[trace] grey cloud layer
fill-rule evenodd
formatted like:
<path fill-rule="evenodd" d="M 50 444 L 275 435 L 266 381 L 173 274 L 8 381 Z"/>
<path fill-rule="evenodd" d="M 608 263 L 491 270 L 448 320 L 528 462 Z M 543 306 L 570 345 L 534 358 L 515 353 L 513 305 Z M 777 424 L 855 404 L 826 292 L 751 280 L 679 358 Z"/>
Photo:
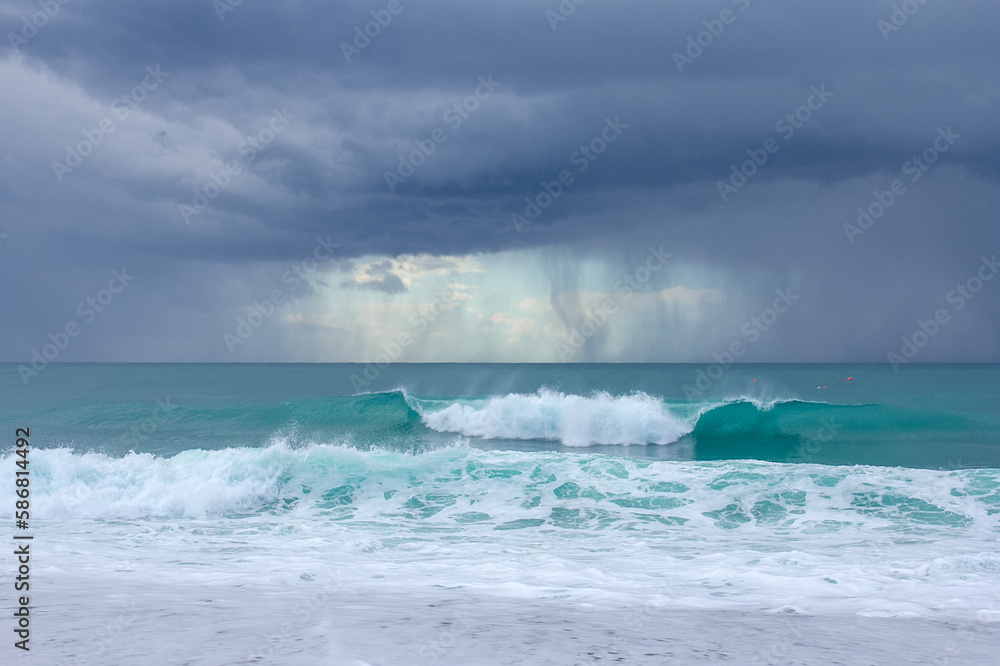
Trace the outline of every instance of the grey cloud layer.
<path fill-rule="evenodd" d="M 877 360 L 986 255 L 1000 251 L 997 219 L 1000 131 L 994 117 L 1000 100 L 1000 6 L 989 2 L 927 2 L 886 40 L 877 22 L 891 17 L 893 2 L 585 2 L 553 30 L 545 14 L 560 3 L 401 2 L 390 22 L 347 62 L 341 46 L 389 2 L 239 4 L 220 19 L 211 1 L 67 4 L 18 51 L 4 48 L 5 106 L 0 165 L 0 274 L 6 285 L 0 305 L 28 323 L 3 332 L 3 358 L 19 360 L 74 310 L 83 284 L 124 263 L 142 266 L 129 310 L 110 313 L 100 334 L 69 351 L 66 360 L 125 356 L 205 360 L 228 357 L 214 339 L 236 309 L 267 290 L 288 263 L 302 259 L 320 234 L 336 237 L 340 258 L 407 253 L 451 254 L 549 246 L 585 256 L 596 251 L 628 268 L 649 244 L 665 244 L 677 256 L 715 270 L 703 286 L 728 288 L 752 301 L 794 281 L 804 291 L 797 315 L 758 348 L 763 360 Z M 998 289 L 991 285 L 965 315 L 950 325 L 925 359 L 1000 360 Z M 963 137 L 855 244 L 848 243 L 842 227 L 898 176 L 902 165 L 949 125 Z M 521 234 L 511 229 L 511 217 L 567 168 L 575 174 L 574 183 Z M 782 145 L 727 203 L 720 200 L 717 184 L 771 136 Z M 60 183 L 51 167 L 106 116 L 117 128 Z M 630 128 L 580 173 L 571 156 L 599 134 L 607 117 L 620 117 Z M 680 74 L 672 58 L 727 8 L 736 18 Z M 826 86 L 835 95 L 787 140 L 775 123 L 807 101 L 812 86 Z M 170 73 L 124 120 L 114 115 L 112 101 L 141 84 L 148 65 Z M 434 148 L 392 192 L 384 176 L 430 140 Z M 2 33 L 17 32 L 39 5 L 25 2 L 5 6 Z M 259 149 L 244 142 L 264 132 L 276 108 L 295 117 Z M 406 287 L 389 271 L 357 286 L 397 295 Z M 463 114 L 455 112 L 490 74 L 502 85 Z M 191 221 L 177 211 L 214 184 L 220 190 Z M 576 283 L 570 275 L 553 280 L 553 303 L 573 303 L 561 290 Z M 636 332 L 637 345 L 656 359 L 656 330 Z M 228 161 L 241 169 L 225 186 L 212 176 Z M 274 340 L 275 361 L 295 356 L 283 340 Z M 560 271 L 573 273 L 573 261 L 559 261 Z"/>

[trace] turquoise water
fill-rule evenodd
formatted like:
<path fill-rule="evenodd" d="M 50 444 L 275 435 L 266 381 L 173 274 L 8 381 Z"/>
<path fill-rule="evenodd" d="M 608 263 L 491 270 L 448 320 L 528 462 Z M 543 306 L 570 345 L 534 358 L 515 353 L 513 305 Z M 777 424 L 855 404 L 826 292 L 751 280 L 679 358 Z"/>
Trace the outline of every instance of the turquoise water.
<path fill-rule="evenodd" d="M 710 366 L 676 365 L 390 365 L 369 383 L 364 365 L 236 365 L 54 364 L 24 387 L 13 365 L 1 366 L 0 382 L 5 406 L 0 425 L 9 430 L 26 422 L 35 426 L 37 445 L 99 451 L 117 456 L 131 450 L 169 456 L 185 450 L 268 445 L 276 437 L 292 444 L 344 442 L 359 448 L 382 447 L 394 450 L 421 450 L 454 443 L 458 435 L 470 447 L 517 450 L 574 450 L 583 444 L 603 453 L 654 458 L 701 460 L 753 459 L 780 462 L 883 465 L 939 469 L 1000 466 L 1000 367 L 991 365 L 913 365 L 896 374 L 888 365 L 736 365 L 714 380 L 705 372 Z M 427 417 L 448 407 L 466 407 L 461 418 Z M 478 419 L 498 414 L 506 427 L 474 427 Z M 701 395 L 685 398 L 685 389 L 704 387 Z M 598 395 L 604 392 L 618 403 L 602 404 Z"/>
<path fill-rule="evenodd" d="M 398 598 L 446 601 L 468 595 L 643 605 L 653 593 L 671 607 L 762 609 L 791 607 L 811 613 L 885 617 L 916 615 L 1000 621 L 1000 367 L 967 365 L 911 366 L 898 373 L 879 365 L 745 365 L 726 369 L 684 365 L 392 365 L 378 372 L 360 365 L 237 365 L 67 364 L 50 366 L 24 386 L 14 365 L 3 366 L 1 431 L 31 428 L 32 520 L 54 566 L 84 599 L 107 570 L 124 586 L 169 590 L 199 581 L 239 587 L 267 580 L 321 581 L 335 570 L 351 572 L 351 580 Z M 11 519 L 12 486 L 2 484 L 0 516 Z M 2 452 L 4 470 L 15 465 L 9 444 Z"/>

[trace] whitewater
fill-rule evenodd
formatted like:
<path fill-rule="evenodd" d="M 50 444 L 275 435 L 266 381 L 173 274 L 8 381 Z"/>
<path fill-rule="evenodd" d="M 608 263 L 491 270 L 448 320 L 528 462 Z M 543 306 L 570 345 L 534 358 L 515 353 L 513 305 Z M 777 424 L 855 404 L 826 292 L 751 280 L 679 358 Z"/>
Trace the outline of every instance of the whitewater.
<path fill-rule="evenodd" d="M 1000 495 L 995 399 L 1000 383 L 996 368 L 944 367 L 898 381 L 879 366 L 849 369 L 853 382 L 815 393 L 830 376 L 849 374 L 826 366 L 745 368 L 714 396 L 691 402 L 677 394 L 689 367 L 620 367 L 596 382 L 593 368 L 476 367 L 474 389 L 455 366 L 404 367 L 375 393 L 330 390 L 330 375 L 348 377 L 350 367 L 93 366 L 52 367 L 53 382 L 43 396 L 6 390 L 5 428 L 32 426 L 33 597 L 37 643 L 26 663 L 177 663 L 492 664 L 541 663 L 693 663 L 725 659 L 748 663 L 991 663 L 1000 633 Z M 0 517 L 12 521 L 12 484 L 1 484 Z M 3 554 L 1 587 L 11 589 L 14 555 Z M 10 446 L 0 453 L 2 470 L 15 468 Z"/>

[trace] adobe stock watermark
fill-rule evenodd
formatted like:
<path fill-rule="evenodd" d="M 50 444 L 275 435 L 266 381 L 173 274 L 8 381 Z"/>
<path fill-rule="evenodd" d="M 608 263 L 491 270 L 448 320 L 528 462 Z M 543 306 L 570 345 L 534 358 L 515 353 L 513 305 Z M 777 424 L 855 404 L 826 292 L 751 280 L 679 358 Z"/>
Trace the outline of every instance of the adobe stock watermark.
<path fill-rule="evenodd" d="M 667 574 L 665 580 L 657 586 L 658 593 L 647 595 L 641 606 L 632 606 L 627 609 L 627 613 L 622 625 L 637 634 L 641 633 L 657 612 L 661 612 L 664 608 L 668 608 L 672 599 L 671 593 L 677 588 L 677 583 L 673 575 Z"/>
<path fill-rule="evenodd" d="M 256 300 L 248 306 L 249 312 L 245 317 L 237 317 L 235 333 L 223 332 L 222 338 L 230 353 L 234 353 L 237 347 L 242 345 L 269 319 L 273 316 L 279 307 L 285 304 L 286 297 L 299 289 L 303 283 L 319 266 L 332 258 L 334 249 L 340 246 L 329 235 L 325 238 L 319 237 L 311 255 L 297 262 L 281 275 L 282 284 L 288 285 L 287 290 L 277 287 L 261 300 Z"/>
<path fill-rule="evenodd" d="M 768 646 L 760 649 L 749 662 L 751 666 L 768 666 L 779 663 L 787 663 L 789 648 L 801 642 L 805 636 L 802 630 L 798 625 L 802 621 L 800 617 L 793 621 L 790 616 L 785 622 L 785 629 L 778 637 L 772 638 Z"/>
<path fill-rule="evenodd" d="M 1000 598 L 1000 592 L 994 589 L 988 589 L 993 599 L 989 599 L 988 608 L 979 609 L 974 618 L 966 618 L 951 630 L 952 640 L 947 641 L 943 646 L 937 646 L 934 653 L 926 655 L 925 663 L 945 666 L 952 663 L 959 664 L 977 663 L 972 655 L 960 659 L 963 651 L 963 646 L 972 640 L 989 625 L 1000 620 L 1000 613 L 997 609 Z M 959 659 L 958 661 L 952 662 L 951 658 Z"/>
<path fill-rule="evenodd" d="M 849 242 L 854 245 L 856 238 L 864 234 L 908 191 L 906 181 L 913 183 L 919 180 L 940 158 L 942 154 L 948 152 L 961 135 L 953 131 L 950 125 L 945 129 L 939 127 L 932 144 L 919 153 L 914 155 L 902 165 L 898 178 L 892 182 L 887 190 L 873 192 L 874 201 L 866 205 L 857 207 L 858 217 L 855 224 L 845 223 L 843 228 Z"/>
<path fill-rule="evenodd" d="M 741 335 L 747 340 L 746 344 L 739 338 L 733 340 L 727 348 L 720 353 L 713 352 L 712 357 L 717 361 L 697 371 L 694 385 L 685 384 L 682 388 L 686 399 L 691 400 L 702 397 L 727 370 L 745 353 L 749 346 L 757 342 L 766 331 L 773 327 L 780 317 L 791 309 L 801 296 L 792 293 L 792 286 L 776 290 L 776 297 L 770 307 L 766 308 L 758 315 L 750 318 L 742 324 L 739 330 Z"/>
<path fill-rule="evenodd" d="M 978 269 L 975 274 L 957 285 L 946 294 L 945 300 L 951 307 L 951 312 L 946 308 L 938 308 L 928 320 L 918 320 L 915 331 L 909 336 L 902 336 L 899 352 L 893 351 L 888 353 L 887 357 L 895 372 L 899 372 L 899 366 L 908 363 L 917 356 L 952 318 L 952 314 L 960 311 L 982 290 L 986 283 L 992 280 L 1000 270 L 1000 265 L 995 254 L 988 258 L 983 255 Z"/>
<path fill-rule="evenodd" d="M 7 33 L 8 42 L 15 51 L 19 51 L 20 47 L 27 44 L 32 39 L 39 34 L 40 30 L 49 24 L 49 22 L 59 14 L 63 5 L 68 4 L 70 0 L 38 0 L 37 4 L 40 10 L 31 14 L 27 14 L 21 17 L 21 30 L 17 33 L 11 32 Z"/>
<path fill-rule="evenodd" d="M 418 655 L 430 661 L 426 662 L 431 665 L 437 664 L 440 658 L 444 656 L 455 644 L 458 638 L 471 633 L 470 614 L 466 609 L 456 621 L 443 622 L 444 627 L 440 629 L 435 637 L 427 642 L 418 650 Z"/>
<path fill-rule="evenodd" d="M 356 25 L 353 30 L 354 38 L 350 43 L 342 41 L 339 45 L 347 63 L 351 63 L 353 57 L 357 56 L 371 44 L 373 39 L 379 36 L 384 28 L 388 27 L 394 16 L 398 16 L 405 8 L 400 0 L 389 0 L 384 9 L 372 10 L 370 14 L 373 20 L 367 22 L 362 25 Z"/>
<path fill-rule="evenodd" d="M 887 19 L 879 19 L 876 24 L 883 37 L 884 41 L 888 42 L 890 37 L 893 33 L 898 32 L 910 19 L 914 15 L 926 4 L 928 0 L 902 0 L 902 2 L 892 5 L 892 11 Z"/>
<path fill-rule="evenodd" d="M 747 183 L 749 179 L 768 163 L 770 156 L 778 152 L 782 145 L 775 137 L 770 137 L 765 140 L 760 148 L 746 150 L 749 159 L 738 166 L 734 164 L 730 166 L 731 174 L 728 179 L 717 181 L 716 186 L 723 202 L 728 202 L 730 196 L 735 193 Z M 810 89 L 811 93 L 802 105 L 778 119 L 774 126 L 775 131 L 780 134 L 784 141 L 790 141 L 799 129 L 812 118 L 814 113 L 819 110 L 834 96 L 833 92 L 827 90 L 825 83 L 817 87 L 813 85 Z"/>
<path fill-rule="evenodd" d="M 366 365 L 361 373 L 352 373 L 349 378 L 354 391 L 359 391 L 369 386 L 380 377 L 382 372 L 401 357 L 404 351 L 418 340 L 442 312 L 460 301 L 460 292 L 453 288 L 446 286 L 430 304 L 422 304 L 417 312 L 412 315 L 408 321 L 410 330 L 401 332 L 392 340 L 379 346 L 382 351 L 375 356 L 374 360 Z"/>
<path fill-rule="evenodd" d="M 713 45 L 726 29 L 726 26 L 731 25 L 736 21 L 738 14 L 729 8 L 722 10 L 716 18 L 707 19 L 702 22 L 705 29 L 693 35 L 689 35 L 686 41 L 687 45 L 683 52 L 676 51 L 671 55 L 679 73 L 683 74 L 685 66 L 692 65 L 709 48 Z M 751 0 L 731 0 L 741 11 L 746 11 L 751 5 Z"/>
<path fill-rule="evenodd" d="M 832 441 L 839 433 L 841 428 L 834 419 L 827 418 L 821 418 L 819 422 L 821 426 L 814 436 L 800 437 L 798 448 L 786 454 L 785 463 L 811 463 L 821 451 L 824 445 Z"/>
<path fill-rule="evenodd" d="M 325 605 L 331 594 L 343 588 L 344 575 L 338 568 L 332 576 L 326 579 L 321 589 L 302 599 L 293 612 L 286 615 L 288 620 L 279 625 L 256 646 L 247 653 L 246 657 L 241 663 L 258 663 L 262 660 L 270 658 L 293 637 L 295 628 L 308 622 L 316 610 Z"/>
<path fill-rule="evenodd" d="M 287 106 L 280 109 L 274 108 L 266 126 L 253 135 L 247 135 L 237 148 L 237 152 L 241 159 L 228 160 L 222 169 L 216 172 L 210 172 L 210 179 L 200 187 L 194 187 L 191 204 L 178 204 L 178 210 L 184 222 L 190 224 L 192 218 L 202 213 L 216 197 L 232 183 L 232 179 L 242 173 L 245 165 L 251 162 L 275 140 L 276 136 L 285 130 L 296 116 L 287 112 Z"/>
<path fill-rule="evenodd" d="M 130 447 L 137 447 L 155 433 L 166 419 L 170 412 L 180 407 L 170 403 L 170 396 L 165 399 L 156 398 L 156 405 L 149 418 L 123 432 L 120 438 L 121 443 Z"/>
<path fill-rule="evenodd" d="M 243 3 L 243 0 L 213 0 L 213 7 L 221 23 L 225 21 L 225 14 L 233 11 Z"/>
<path fill-rule="evenodd" d="M 89 296 L 78 304 L 76 313 L 80 320 L 71 319 L 57 331 L 48 333 L 49 343 L 44 344 L 40 349 L 31 349 L 30 365 L 20 364 L 17 369 L 23 384 L 27 386 L 30 380 L 38 375 L 68 347 L 73 339 L 80 335 L 86 326 L 90 324 L 111 305 L 114 300 L 126 289 L 135 276 L 128 274 L 126 268 L 111 271 L 111 279 L 107 282 L 107 286 L 98 290 L 93 296 Z"/>
<path fill-rule="evenodd" d="M 561 0 L 555 10 L 550 9 L 545 11 L 544 15 L 552 31 L 555 32 L 558 28 L 560 24 L 565 22 L 576 12 L 577 8 L 585 4 L 588 0 Z"/>
<path fill-rule="evenodd" d="M 92 656 L 99 658 L 104 656 L 105 651 L 121 638 L 126 631 L 136 622 L 138 615 L 138 609 L 135 600 L 131 599 L 126 603 L 122 603 L 120 611 L 115 620 L 93 634 L 86 643 L 87 652 L 78 655 L 72 664 L 80 666 L 90 663 Z"/>
<path fill-rule="evenodd" d="M 81 164 L 117 127 L 112 117 L 106 116 L 98 122 L 96 127 L 82 131 L 84 138 L 73 146 L 67 145 L 64 162 L 52 161 L 52 168 L 59 182 Z M 139 106 L 170 74 L 161 70 L 159 64 L 145 67 L 146 74 L 140 83 L 114 100 L 110 107 L 110 114 L 120 121 L 127 119 L 131 112 Z"/>
<path fill-rule="evenodd" d="M 439 145 L 444 144 L 449 138 L 449 130 L 442 127 L 437 127 L 429 133 L 428 138 L 414 140 L 415 149 L 405 155 L 401 153 L 398 157 L 398 165 L 395 171 L 385 170 L 384 177 L 391 193 L 395 193 L 397 186 L 402 184 L 435 153 Z M 459 102 L 455 102 L 442 116 L 443 122 L 447 124 L 451 132 L 457 131 L 462 125 L 502 84 L 493 79 L 493 74 L 478 77 L 479 84 L 471 94 Z"/>
<path fill-rule="evenodd" d="M 596 310 L 585 312 L 586 320 L 571 329 L 568 342 L 557 343 L 557 352 L 561 361 L 566 363 L 578 351 L 602 328 L 606 325 L 613 315 L 619 311 L 619 300 L 626 301 L 645 287 L 653 275 L 665 266 L 672 253 L 665 253 L 662 245 L 657 248 L 650 246 L 648 250 L 649 254 L 644 263 L 639 266 L 629 275 L 624 276 L 614 284 L 615 295 L 604 300 Z"/>
<path fill-rule="evenodd" d="M 665 580 L 656 586 L 657 593 L 650 592 L 645 595 L 641 606 L 637 603 L 629 604 L 625 609 L 625 614 L 618 626 L 631 631 L 633 635 L 642 635 L 647 624 L 655 620 L 659 614 L 663 613 L 664 609 L 668 609 L 673 598 L 670 593 L 674 591 L 677 585 L 674 577 L 668 574 Z M 619 654 L 623 653 L 616 640 L 606 647 L 609 654 Z"/>
<path fill-rule="evenodd" d="M 576 176 L 569 169 L 561 171 L 552 181 L 542 181 L 541 186 L 542 190 L 533 197 L 525 197 L 526 205 L 522 215 L 512 214 L 511 218 L 512 226 L 520 234 L 525 227 L 529 226 L 541 216 L 542 212 L 548 208 L 564 193 L 565 189 L 575 183 Z M 570 154 L 569 159 L 570 164 L 576 167 L 576 173 L 583 174 L 599 156 L 605 152 L 610 145 L 616 141 L 629 126 L 621 121 L 620 116 L 616 116 L 613 120 L 609 117 L 605 119 L 604 126 L 599 134 Z"/>

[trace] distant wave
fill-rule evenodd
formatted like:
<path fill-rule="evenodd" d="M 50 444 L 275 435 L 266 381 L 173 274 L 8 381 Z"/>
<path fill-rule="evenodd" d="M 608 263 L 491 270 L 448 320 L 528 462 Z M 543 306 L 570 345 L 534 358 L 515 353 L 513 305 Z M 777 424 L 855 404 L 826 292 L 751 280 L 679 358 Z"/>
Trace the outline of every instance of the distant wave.
<path fill-rule="evenodd" d="M 585 396 L 546 389 L 488 397 L 419 397 L 400 389 L 386 392 L 312 398 L 276 403 L 227 405 L 223 407 L 173 407 L 163 415 L 162 430 L 191 446 L 218 448 L 205 433 L 225 432 L 229 439 L 258 445 L 272 437 L 289 436 L 298 442 L 335 441 L 361 448 L 380 446 L 402 449 L 423 448 L 435 433 L 493 440 L 547 441 L 573 447 L 667 445 L 691 435 L 700 444 L 732 443 L 726 452 L 733 457 L 758 457 L 749 440 L 767 443 L 817 438 L 825 442 L 871 439 L 914 442 L 938 442 L 968 435 L 969 442 L 1000 427 L 996 420 L 925 409 L 912 409 L 878 404 L 844 405 L 789 399 L 765 401 L 745 394 L 701 402 L 672 401 L 640 392 L 616 395 L 598 391 Z M 106 447 L 90 446 L 112 454 L 138 448 L 143 439 L 131 435 L 150 421 L 148 404 L 69 408 L 51 416 L 53 420 L 110 433 Z M 442 444 L 440 435 L 431 446 Z"/>
<path fill-rule="evenodd" d="M 945 431 L 954 433 L 978 428 L 977 424 L 957 415 L 931 411 L 920 411 L 878 404 L 847 405 L 791 399 L 763 405 L 744 398 L 740 398 L 710 406 L 700 414 L 692 433 L 700 439 L 708 439 L 782 437 L 831 439 L 864 435 L 908 434 L 913 435 L 924 433 L 931 435 Z"/>
<path fill-rule="evenodd" d="M 691 433 L 699 440 L 774 438 L 816 438 L 827 441 L 838 437 L 875 436 L 906 433 L 913 435 L 968 431 L 979 427 L 960 416 L 930 411 L 918 411 L 883 405 L 841 405 L 792 399 L 764 402 L 749 396 L 738 396 L 712 402 L 697 403 L 667 402 L 644 393 L 615 396 L 600 392 L 587 396 L 567 394 L 543 389 L 534 394 L 514 394 L 478 400 L 432 401 L 406 397 L 407 401 L 421 416 L 423 423 L 432 430 L 491 439 L 534 440 L 558 441 L 567 446 L 670 444 Z"/>
<path fill-rule="evenodd" d="M 693 423 L 671 412 L 663 401 L 643 393 L 621 396 L 600 392 L 587 397 L 542 390 L 535 394 L 509 394 L 473 404 L 453 403 L 442 409 L 423 413 L 423 422 L 433 430 L 491 439 L 554 440 L 568 446 L 665 444 L 676 441 L 692 431 Z"/>

